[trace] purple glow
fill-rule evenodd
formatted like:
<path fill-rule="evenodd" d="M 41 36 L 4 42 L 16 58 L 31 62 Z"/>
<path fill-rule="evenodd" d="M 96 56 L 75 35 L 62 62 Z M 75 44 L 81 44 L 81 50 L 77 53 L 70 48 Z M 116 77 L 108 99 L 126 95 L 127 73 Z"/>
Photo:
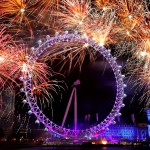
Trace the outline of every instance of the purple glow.
<path fill-rule="evenodd" d="M 101 53 L 106 59 L 110 65 L 114 73 L 116 80 L 117 85 L 117 89 L 116 100 L 112 110 L 108 116 L 99 124 L 94 127 L 88 129 L 82 130 L 72 130 L 64 128 L 55 124 L 45 116 L 39 108 L 34 97 L 31 88 L 32 90 L 32 78 L 30 74 L 27 74 L 29 75 L 23 77 L 24 87 L 21 91 L 24 91 L 26 95 L 26 99 L 31 109 L 31 110 L 37 118 L 37 120 L 45 125 L 45 129 L 60 135 L 61 136 L 73 138 L 76 137 L 84 138 L 97 136 L 103 132 L 109 125 L 114 123 L 114 121 L 115 117 L 119 115 L 120 110 L 123 105 L 124 91 L 123 76 L 121 75 L 120 66 L 118 66 L 115 58 L 111 55 L 110 50 L 107 50 L 106 48 L 99 45 L 93 40 L 91 39 L 85 38 L 81 36 L 76 32 L 73 34 L 69 34 L 67 30 L 63 35 L 59 35 L 57 32 L 54 37 L 47 36 L 45 42 L 39 41 L 39 47 L 33 49 L 34 53 L 34 60 L 37 60 L 39 56 L 46 52 L 48 48 L 52 47 L 55 43 L 72 42 L 76 41 L 80 43 L 86 43 L 97 51 Z M 76 125 L 77 124 L 77 120 L 75 120 Z"/>

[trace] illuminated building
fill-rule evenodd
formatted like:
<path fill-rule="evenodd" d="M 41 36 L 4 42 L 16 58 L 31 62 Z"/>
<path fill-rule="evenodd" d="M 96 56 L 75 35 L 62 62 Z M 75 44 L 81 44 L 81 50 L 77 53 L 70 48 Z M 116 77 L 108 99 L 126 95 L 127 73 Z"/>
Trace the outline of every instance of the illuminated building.
<path fill-rule="evenodd" d="M 148 133 L 150 139 L 150 109 L 147 109 L 146 114 L 147 112 L 148 125 Z"/>

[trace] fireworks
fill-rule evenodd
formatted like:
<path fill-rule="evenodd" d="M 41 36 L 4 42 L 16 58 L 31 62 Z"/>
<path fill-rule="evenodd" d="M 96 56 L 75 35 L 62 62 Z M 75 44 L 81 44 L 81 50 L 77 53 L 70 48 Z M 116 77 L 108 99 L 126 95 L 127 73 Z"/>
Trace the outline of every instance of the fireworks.
<path fill-rule="evenodd" d="M 107 44 L 114 43 L 115 43 L 116 38 L 115 40 L 114 35 L 115 33 L 116 35 L 115 31 L 116 33 L 114 26 L 114 24 L 116 20 L 115 13 L 112 11 L 111 13 L 107 13 L 107 12 L 103 14 L 96 13 L 98 12 L 92 14 L 91 16 L 91 20 L 93 20 L 93 21 L 90 25 L 90 20 L 89 21 L 85 27 L 84 32 L 85 34 L 86 32 L 87 36 L 92 38 L 98 43 L 103 46 Z"/>
<path fill-rule="evenodd" d="M 32 29 L 30 24 L 29 15 L 31 15 L 32 11 L 28 8 L 32 6 L 30 6 L 30 2 L 28 2 L 25 0 L 3 0 L 0 4 L 0 14 L 3 19 L 5 19 L 5 23 L 9 25 L 7 26 L 13 27 L 11 26 L 15 26 L 17 28 L 16 30 L 18 30 L 18 27 L 19 28 L 23 28 L 24 23 L 25 25 L 30 32 L 31 36 L 32 36 L 33 32 L 32 34 Z"/>
<path fill-rule="evenodd" d="M 12 80 L 13 80 L 13 79 L 10 74 L 10 62 L 12 62 L 12 59 L 10 59 L 12 48 L 9 46 L 11 42 L 11 38 L 10 40 L 9 35 L 5 35 L 4 33 L 4 29 L 2 29 L 0 33 L 0 84 L 1 84 L 0 86 L 1 88 L 4 87 L 4 86 L 7 82 L 8 84 L 10 83 L 6 81 Z"/>
<path fill-rule="evenodd" d="M 54 10 L 56 6 L 57 9 L 57 5 L 59 1 L 60 0 L 37 0 L 36 3 L 36 7 L 37 5 L 36 9 L 37 8 L 40 10 L 39 15 L 44 13 L 45 12 L 49 12 L 47 11 L 52 10 L 52 7 Z"/>
<path fill-rule="evenodd" d="M 60 19 L 60 21 L 64 24 L 62 24 L 64 28 L 73 29 L 80 28 L 84 27 L 85 23 L 86 20 L 89 14 L 90 10 L 90 5 L 91 5 L 90 1 L 86 0 L 85 1 L 75 0 L 70 0 L 72 1 L 65 0 L 67 1 L 62 1 L 64 2 L 60 5 L 60 9 L 61 11 L 56 13 Z"/>
<path fill-rule="evenodd" d="M 47 53 L 43 54 L 39 60 L 35 60 L 34 50 L 30 50 L 31 45 L 23 44 L 20 41 L 27 43 L 26 39 L 30 37 L 26 34 L 29 30 L 31 37 L 39 38 L 38 35 L 45 35 L 48 31 L 52 36 L 55 30 L 62 32 L 66 30 L 71 32 L 78 31 L 82 36 L 94 39 L 99 45 L 109 47 L 112 43 L 116 48 L 116 52 L 117 56 L 131 54 L 131 59 L 126 63 L 130 63 L 129 71 L 136 67 L 140 65 L 140 73 L 135 68 L 133 76 L 139 76 L 141 82 L 143 86 L 149 87 L 149 72 L 150 64 L 149 60 L 150 56 L 150 13 L 148 9 L 148 4 L 143 0 L 97 0 L 93 1 L 87 0 L 30 0 L 3 0 L 0 4 L 0 22 L 1 26 L 5 26 L 6 35 L 4 35 L 4 29 L 1 30 L 0 39 L 0 62 L 1 76 L 0 81 L 1 85 L 10 80 L 16 83 L 16 79 L 22 74 L 30 73 L 32 75 L 34 88 L 33 91 L 34 94 L 47 93 L 44 89 L 49 89 L 52 85 L 49 77 L 56 73 L 47 64 L 47 62 L 56 64 L 56 66 L 63 64 L 58 71 L 62 70 L 68 63 L 68 73 L 73 67 L 79 66 L 79 70 L 81 70 L 87 52 L 90 54 L 91 60 L 95 60 L 96 54 L 86 44 L 66 42 L 65 44 L 55 44 Z M 145 88 L 146 92 L 149 96 L 149 88 Z M 19 34 L 20 31 L 25 34 Z M 57 65 L 56 60 L 59 61 Z M 10 35 L 6 34 L 10 33 Z"/>
<path fill-rule="evenodd" d="M 89 55 L 89 57 L 90 61 L 94 61 L 96 58 L 96 52 L 85 43 L 86 44 L 82 44 L 77 42 L 69 42 L 58 44 L 57 44 L 53 47 L 44 55 L 43 54 L 43 58 L 45 62 L 50 61 L 52 65 L 56 60 L 58 60 L 60 61 L 53 66 L 59 68 L 59 72 L 64 72 L 64 74 L 66 74 L 70 73 L 72 69 L 77 68 L 79 68 L 79 71 L 81 71 L 82 67 L 83 64 L 86 56 Z M 62 70 L 67 70 L 67 72 L 65 71 Z M 59 67 L 60 66 L 62 67 Z"/>
<path fill-rule="evenodd" d="M 110 10 L 115 6 L 117 5 L 112 1 L 114 0 L 96 0 L 96 7 L 97 5 L 98 9 L 103 9 L 101 10 L 106 11 Z"/>

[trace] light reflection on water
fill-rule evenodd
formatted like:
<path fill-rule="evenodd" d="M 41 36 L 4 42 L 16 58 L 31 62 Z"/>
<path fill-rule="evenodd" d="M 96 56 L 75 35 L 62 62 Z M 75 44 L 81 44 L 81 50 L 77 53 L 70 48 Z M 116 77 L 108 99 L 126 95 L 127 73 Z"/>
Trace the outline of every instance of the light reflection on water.
<path fill-rule="evenodd" d="M 150 150 L 150 147 L 88 147 L 90 148 L 86 147 L 14 147 L 14 150 Z M 10 149 L 13 150 L 13 148 Z M 6 150 L 5 148 L 4 150 Z"/>

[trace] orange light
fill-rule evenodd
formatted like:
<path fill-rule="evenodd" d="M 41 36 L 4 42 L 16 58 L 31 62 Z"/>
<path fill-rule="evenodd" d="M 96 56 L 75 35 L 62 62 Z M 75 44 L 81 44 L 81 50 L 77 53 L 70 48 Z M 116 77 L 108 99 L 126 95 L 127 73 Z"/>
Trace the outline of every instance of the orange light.
<path fill-rule="evenodd" d="M 150 52 L 150 39 L 147 39 L 146 42 L 146 47 L 148 52 Z"/>
<path fill-rule="evenodd" d="M 93 142 L 92 142 L 93 145 L 97 143 Z"/>
<path fill-rule="evenodd" d="M 100 142 L 104 145 L 108 144 L 107 143 L 107 141 L 105 139 Z"/>

